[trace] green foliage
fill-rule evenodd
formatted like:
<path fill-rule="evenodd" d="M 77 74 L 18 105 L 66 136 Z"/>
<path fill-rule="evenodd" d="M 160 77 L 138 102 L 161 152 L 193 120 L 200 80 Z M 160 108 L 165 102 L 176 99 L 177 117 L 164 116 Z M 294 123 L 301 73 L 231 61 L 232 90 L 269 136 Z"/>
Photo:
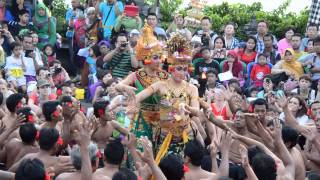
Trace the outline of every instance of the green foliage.
<path fill-rule="evenodd" d="M 294 13 L 286 13 L 287 8 L 290 4 L 292 0 L 286 0 L 276 9 L 270 12 L 263 11 L 262 4 L 258 2 L 254 3 L 251 5 L 247 5 L 239 3 L 237 4 L 229 4 L 225 2 L 220 5 L 216 5 L 208 6 L 204 8 L 204 14 L 212 19 L 213 23 L 213 29 L 216 31 L 221 33 L 225 24 L 229 22 L 233 22 L 237 24 L 237 31 L 236 36 L 241 39 L 245 39 L 246 35 L 244 31 L 245 25 L 251 22 L 252 15 L 255 15 L 257 20 L 266 20 L 269 24 L 269 31 L 271 32 L 279 38 L 283 37 L 284 32 L 287 27 L 291 25 L 295 27 L 297 32 L 304 33 L 306 28 L 308 16 L 309 13 L 307 8 L 302 11 L 298 14 Z M 167 28 L 172 21 L 174 14 L 178 9 L 184 0 L 160 0 L 160 11 L 162 15 L 161 22 L 163 28 Z M 52 15 L 57 18 L 57 30 L 61 35 L 65 34 L 67 27 L 65 19 L 65 15 L 68 8 L 64 0 L 53 0 L 53 6 Z M 145 0 L 146 3 L 150 5 L 154 5 L 157 0 Z M 180 13 L 187 15 L 186 10 L 190 7 L 180 10 Z"/>
<path fill-rule="evenodd" d="M 66 2 L 65 4 L 65 0 L 55 0 L 51 3 L 53 4 L 52 15 L 52 16 L 56 17 L 57 21 L 57 31 L 60 35 L 64 36 L 67 29 L 67 26 L 65 18 L 66 13 L 67 9 L 68 8 Z"/>
<path fill-rule="evenodd" d="M 276 9 L 270 12 L 266 12 L 262 10 L 262 4 L 259 2 L 251 5 L 239 4 L 233 4 L 231 5 L 225 2 L 220 5 L 213 5 L 204 9 L 204 13 L 212 19 L 213 23 L 213 29 L 216 31 L 221 33 L 225 24 L 229 22 L 234 22 L 238 25 L 236 36 L 243 40 L 246 36 L 244 30 L 244 26 L 251 21 L 252 16 L 255 14 L 257 21 L 266 20 L 269 24 L 269 31 L 273 33 L 277 37 L 282 38 L 286 28 L 291 25 L 295 27 L 298 32 L 304 33 L 307 23 L 308 15 L 308 11 L 309 10 L 305 9 L 298 14 L 294 13 L 286 13 L 287 8 L 290 4 L 292 0 L 287 0 Z"/>
<path fill-rule="evenodd" d="M 160 2 L 160 12 L 162 16 L 161 20 L 162 24 L 161 22 L 162 27 L 166 29 L 169 26 L 173 19 L 174 13 L 177 12 L 178 9 L 181 5 L 183 1 L 184 0 L 159 0 Z M 146 3 L 150 5 L 154 5 L 157 0 L 146 0 Z"/>

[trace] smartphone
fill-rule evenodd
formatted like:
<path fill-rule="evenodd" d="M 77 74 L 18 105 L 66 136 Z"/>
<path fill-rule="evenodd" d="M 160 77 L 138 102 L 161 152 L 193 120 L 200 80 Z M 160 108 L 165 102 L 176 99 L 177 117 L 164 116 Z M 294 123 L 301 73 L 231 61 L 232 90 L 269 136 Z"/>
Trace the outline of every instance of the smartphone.
<path fill-rule="evenodd" d="M 26 50 L 25 53 L 25 57 L 30 57 L 30 54 L 34 51 L 32 50 Z"/>

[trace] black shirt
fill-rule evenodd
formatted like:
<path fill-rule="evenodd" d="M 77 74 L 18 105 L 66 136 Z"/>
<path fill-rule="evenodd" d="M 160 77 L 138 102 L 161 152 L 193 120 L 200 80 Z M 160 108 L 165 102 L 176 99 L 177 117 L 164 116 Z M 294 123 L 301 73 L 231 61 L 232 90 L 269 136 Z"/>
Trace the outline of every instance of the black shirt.
<path fill-rule="evenodd" d="M 205 89 L 207 81 L 207 72 L 210 71 L 214 71 L 219 72 L 219 65 L 216 61 L 212 60 L 210 63 L 206 63 L 204 60 L 204 59 L 195 64 L 195 71 L 194 75 L 198 78 L 199 86 L 200 84 L 199 91 L 199 96 L 202 97 L 205 91 Z"/>
<path fill-rule="evenodd" d="M 33 25 L 29 23 L 29 24 L 25 26 L 21 26 L 18 22 L 12 21 L 8 23 L 9 27 L 9 30 L 13 37 L 14 37 L 18 36 L 20 31 L 24 29 L 33 30 Z"/>
<path fill-rule="evenodd" d="M 219 64 L 213 60 L 212 59 L 211 63 L 206 63 L 204 59 L 196 63 L 195 68 L 195 76 L 199 77 L 199 79 L 203 79 L 201 78 L 202 74 L 203 74 L 207 75 L 205 74 L 209 71 L 211 71 L 216 70 L 214 71 L 219 72 Z"/>

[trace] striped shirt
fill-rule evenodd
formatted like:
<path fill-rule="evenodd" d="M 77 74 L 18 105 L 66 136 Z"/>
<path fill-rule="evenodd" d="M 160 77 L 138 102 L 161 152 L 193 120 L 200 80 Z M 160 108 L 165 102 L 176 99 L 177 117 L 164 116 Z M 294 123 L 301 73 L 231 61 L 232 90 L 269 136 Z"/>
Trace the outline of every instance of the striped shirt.
<path fill-rule="evenodd" d="M 113 56 L 111 61 L 110 63 L 110 67 L 112 71 L 112 76 L 115 77 L 123 78 L 127 76 L 129 73 L 129 72 L 133 70 L 132 66 L 131 65 L 131 56 L 129 52 L 125 52 L 121 53 L 118 53 Z"/>

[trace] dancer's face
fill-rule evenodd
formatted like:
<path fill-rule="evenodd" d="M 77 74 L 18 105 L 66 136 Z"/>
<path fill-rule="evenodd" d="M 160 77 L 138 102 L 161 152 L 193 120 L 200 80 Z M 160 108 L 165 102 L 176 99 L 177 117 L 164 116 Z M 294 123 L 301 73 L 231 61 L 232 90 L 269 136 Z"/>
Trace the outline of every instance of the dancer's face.
<path fill-rule="evenodd" d="M 180 82 L 184 80 L 185 80 L 186 76 L 188 72 L 188 65 L 175 65 L 174 67 L 174 71 L 172 73 L 172 77 L 175 81 Z"/>

